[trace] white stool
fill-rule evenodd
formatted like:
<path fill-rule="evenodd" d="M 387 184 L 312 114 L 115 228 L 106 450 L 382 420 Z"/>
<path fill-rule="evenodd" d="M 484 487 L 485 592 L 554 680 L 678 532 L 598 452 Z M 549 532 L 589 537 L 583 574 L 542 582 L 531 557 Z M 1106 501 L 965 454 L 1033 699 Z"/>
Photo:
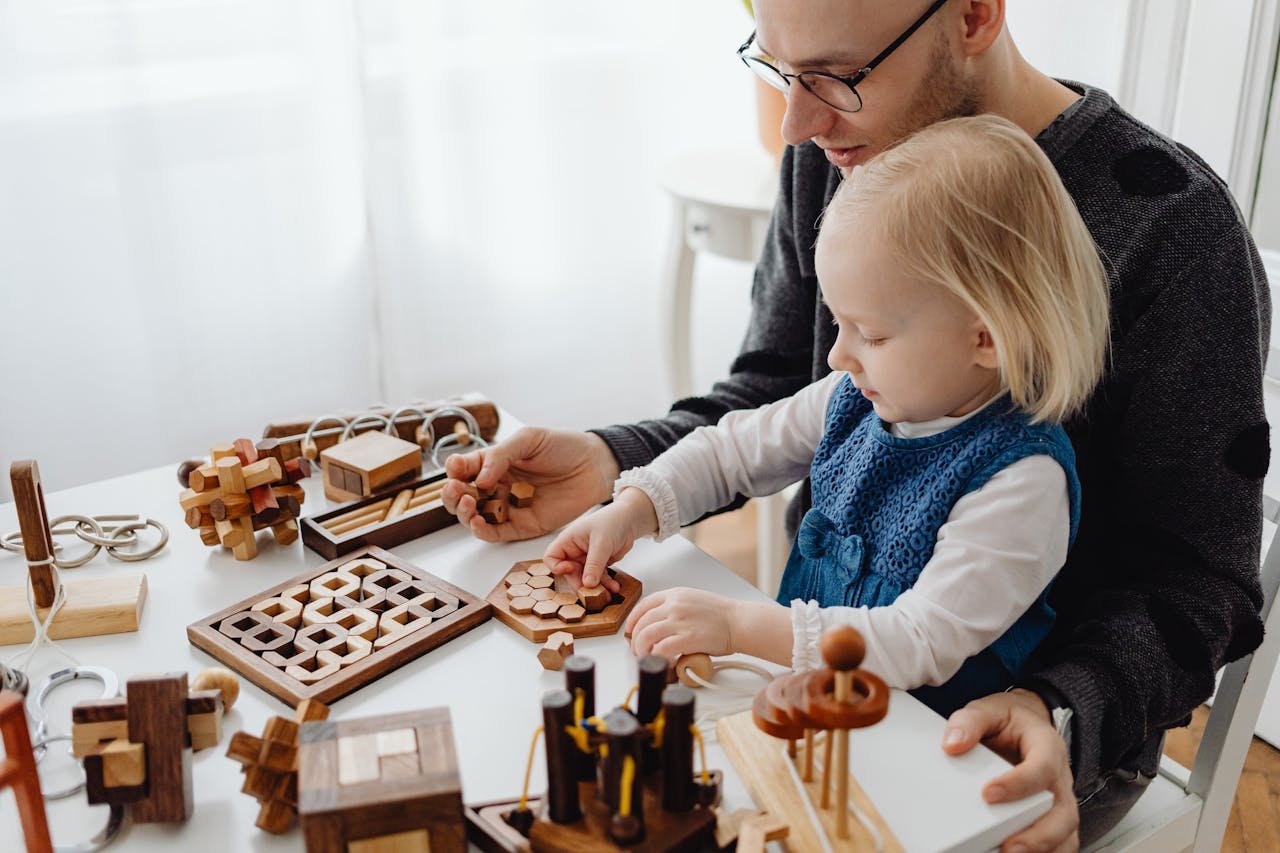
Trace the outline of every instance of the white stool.
<path fill-rule="evenodd" d="M 670 160 L 661 172 L 661 184 L 673 197 L 674 211 L 666 296 L 669 384 L 675 400 L 693 395 L 690 332 L 691 301 L 696 255 L 700 252 L 756 263 L 762 249 L 777 192 L 778 170 L 773 158 L 757 146 L 742 146 L 687 151 Z M 784 531 L 786 492 L 757 500 L 757 587 L 768 594 L 774 594 L 789 545 Z"/>

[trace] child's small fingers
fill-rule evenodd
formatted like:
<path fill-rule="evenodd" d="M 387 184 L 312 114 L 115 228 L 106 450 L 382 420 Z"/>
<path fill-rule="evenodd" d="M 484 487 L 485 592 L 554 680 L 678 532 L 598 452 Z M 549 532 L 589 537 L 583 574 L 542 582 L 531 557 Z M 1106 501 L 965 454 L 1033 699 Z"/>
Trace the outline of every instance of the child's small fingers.
<path fill-rule="evenodd" d="M 657 592 L 644 597 L 637 604 L 624 622 L 624 633 L 633 634 L 642 617 L 650 611 L 662 604 L 664 600 L 664 592 Z"/>

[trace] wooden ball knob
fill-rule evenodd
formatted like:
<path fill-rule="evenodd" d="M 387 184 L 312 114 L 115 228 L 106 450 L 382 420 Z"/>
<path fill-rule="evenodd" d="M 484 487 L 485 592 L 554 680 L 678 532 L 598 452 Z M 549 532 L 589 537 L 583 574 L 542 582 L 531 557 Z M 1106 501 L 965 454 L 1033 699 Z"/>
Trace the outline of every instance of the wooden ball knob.
<path fill-rule="evenodd" d="M 304 457 L 309 460 L 314 461 L 318 458 L 319 453 L 315 440 L 309 437 L 305 437 L 301 443 L 301 452 Z"/>
<path fill-rule="evenodd" d="M 822 635 L 819 644 L 819 649 L 825 662 L 833 669 L 839 671 L 849 671 L 857 668 L 865 657 L 865 642 L 861 634 L 850 626 L 841 626 L 829 630 Z"/>
<path fill-rule="evenodd" d="M 683 684 L 692 688 L 702 687 L 703 685 L 688 675 L 690 671 L 704 682 L 709 682 L 713 675 L 714 669 L 711 657 L 703 653 L 695 653 L 682 656 L 677 660 L 675 668 L 678 679 Z"/>
<path fill-rule="evenodd" d="M 205 464 L 204 460 L 198 459 L 189 459 L 180 463 L 177 472 L 177 477 L 179 484 L 185 488 L 189 488 L 189 480 L 191 472 Z"/>
<path fill-rule="evenodd" d="M 221 695 L 224 713 L 230 711 L 238 696 L 240 689 L 237 677 L 230 670 L 220 667 L 211 667 L 204 670 L 194 677 L 190 685 L 190 690 L 218 690 Z"/>

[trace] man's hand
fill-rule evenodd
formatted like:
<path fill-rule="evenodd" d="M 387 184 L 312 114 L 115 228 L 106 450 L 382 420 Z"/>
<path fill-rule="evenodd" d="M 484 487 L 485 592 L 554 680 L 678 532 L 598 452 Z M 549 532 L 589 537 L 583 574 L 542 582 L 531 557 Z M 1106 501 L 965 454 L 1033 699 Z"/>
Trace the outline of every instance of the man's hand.
<path fill-rule="evenodd" d="M 500 444 L 472 452 L 455 454 L 446 459 L 445 469 L 449 478 L 442 491 L 443 505 L 480 539 L 491 542 L 529 539 L 543 535 L 577 517 L 592 506 L 608 499 L 619 472 L 617 463 L 607 444 L 596 434 L 575 431 L 525 427 Z M 479 489 L 487 490 L 518 481 L 528 482 L 536 488 L 532 506 L 525 508 L 510 507 L 507 522 L 491 526 L 479 515 L 475 499 L 465 491 L 466 485 L 472 483 Z"/>
<path fill-rule="evenodd" d="M 1041 791 L 1050 791 L 1055 799 L 1052 808 L 1034 823 L 1004 841 L 1000 849 L 1004 853 L 1030 853 L 1037 850 L 1070 853 L 1079 849 L 1078 832 L 1079 818 L 1066 746 L 1052 723 L 1048 709 L 1036 694 L 1025 690 L 1018 689 L 978 699 L 952 714 L 948 720 L 942 746 L 946 754 L 957 755 L 967 752 L 980 742 L 1015 765 L 1013 769 L 988 782 L 981 793 L 988 803 L 1013 801 Z"/>

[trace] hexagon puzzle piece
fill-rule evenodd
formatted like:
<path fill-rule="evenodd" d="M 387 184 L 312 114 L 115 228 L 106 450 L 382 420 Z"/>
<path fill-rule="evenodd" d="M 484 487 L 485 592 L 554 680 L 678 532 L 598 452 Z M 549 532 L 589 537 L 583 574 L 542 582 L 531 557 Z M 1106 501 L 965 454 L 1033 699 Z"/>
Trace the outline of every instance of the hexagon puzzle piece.
<path fill-rule="evenodd" d="M 567 632 L 559 631 L 550 635 L 545 643 L 538 653 L 537 657 L 544 669 L 557 671 L 562 669 L 564 661 L 568 656 L 574 654 L 574 644 L 572 635 Z"/>

